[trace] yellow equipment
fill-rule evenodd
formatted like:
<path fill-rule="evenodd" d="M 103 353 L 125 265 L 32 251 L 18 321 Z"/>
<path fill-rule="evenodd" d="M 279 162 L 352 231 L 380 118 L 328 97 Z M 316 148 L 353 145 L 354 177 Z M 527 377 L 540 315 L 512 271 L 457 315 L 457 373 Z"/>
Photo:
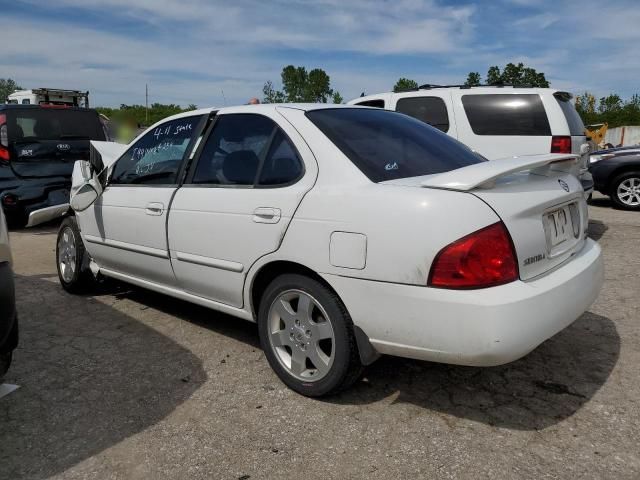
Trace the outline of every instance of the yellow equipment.
<path fill-rule="evenodd" d="M 601 124 L 597 124 L 589 125 L 585 127 L 585 132 L 586 136 L 591 138 L 592 141 L 600 147 L 604 146 L 603 145 L 604 138 L 608 128 L 608 123 L 603 123 Z"/>

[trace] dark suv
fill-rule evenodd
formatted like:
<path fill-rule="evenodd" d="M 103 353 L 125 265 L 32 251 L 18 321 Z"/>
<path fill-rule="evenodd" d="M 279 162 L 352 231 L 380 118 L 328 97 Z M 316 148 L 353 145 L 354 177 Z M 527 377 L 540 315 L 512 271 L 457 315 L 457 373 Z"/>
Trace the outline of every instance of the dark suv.
<path fill-rule="evenodd" d="M 33 225 L 44 222 L 64 214 L 68 209 L 72 170 L 75 160 L 89 159 L 89 140 L 105 141 L 105 132 L 98 113 L 93 109 L 42 105 L 0 105 L 0 204 L 4 211 L 9 224 L 15 226 Z"/>

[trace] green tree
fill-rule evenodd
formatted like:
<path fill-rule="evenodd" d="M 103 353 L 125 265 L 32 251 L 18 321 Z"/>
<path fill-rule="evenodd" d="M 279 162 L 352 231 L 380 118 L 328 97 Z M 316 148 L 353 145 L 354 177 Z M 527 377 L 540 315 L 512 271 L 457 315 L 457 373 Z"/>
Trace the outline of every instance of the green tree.
<path fill-rule="evenodd" d="M 599 103 L 598 109 L 599 113 L 604 114 L 617 114 L 621 111 L 623 107 L 623 103 L 621 97 L 616 94 L 610 94 L 609 96 L 600 98 Z"/>
<path fill-rule="evenodd" d="M 23 87 L 19 86 L 14 80 L 9 78 L 5 79 L 0 77 L 0 103 L 6 102 L 8 96 L 15 91 L 23 89 Z"/>
<path fill-rule="evenodd" d="M 470 72 L 467 77 L 467 81 L 466 79 L 465 84 L 467 86 L 477 86 L 481 85 L 481 77 L 479 72 Z"/>
<path fill-rule="evenodd" d="M 333 94 L 332 99 L 332 103 L 337 104 L 341 104 L 345 101 L 344 100 L 342 96 L 339 92 L 335 91 Z"/>
<path fill-rule="evenodd" d="M 273 85 L 272 81 L 267 81 L 263 88 L 263 103 L 285 103 L 285 98 L 283 92 L 276 90 Z"/>
<path fill-rule="evenodd" d="M 334 102 L 343 100 L 342 96 L 331 88 L 330 79 L 329 75 L 322 69 L 316 68 L 308 72 L 305 67 L 296 67 L 292 65 L 285 66 L 281 73 L 282 91 L 276 90 L 271 81 L 267 81 L 263 87 L 263 103 L 301 102 L 322 103 L 327 103 L 330 99 Z"/>
<path fill-rule="evenodd" d="M 543 72 L 538 72 L 533 68 L 527 67 L 521 62 L 517 64 L 508 63 L 501 72 L 499 66 L 493 66 L 488 69 L 486 81 L 490 85 L 517 85 L 546 88 L 550 86 Z M 470 72 L 467 78 L 467 82 L 474 80 L 478 80 L 478 85 L 481 77 L 475 72 Z M 466 83 L 472 85 L 472 83 Z"/>
<path fill-rule="evenodd" d="M 169 116 L 179 113 L 196 109 L 196 105 L 192 104 L 185 108 L 175 104 L 166 104 L 154 103 L 149 106 L 148 117 L 148 123 L 146 123 L 146 109 L 144 105 L 133 105 L 121 104 L 119 108 L 103 107 L 97 107 L 96 110 L 111 119 L 117 121 L 132 121 L 142 126 L 146 126 L 151 125 Z"/>
<path fill-rule="evenodd" d="M 403 77 L 401 77 L 396 83 L 393 88 L 393 91 L 396 92 L 414 90 L 418 88 L 418 83 L 414 80 Z"/>

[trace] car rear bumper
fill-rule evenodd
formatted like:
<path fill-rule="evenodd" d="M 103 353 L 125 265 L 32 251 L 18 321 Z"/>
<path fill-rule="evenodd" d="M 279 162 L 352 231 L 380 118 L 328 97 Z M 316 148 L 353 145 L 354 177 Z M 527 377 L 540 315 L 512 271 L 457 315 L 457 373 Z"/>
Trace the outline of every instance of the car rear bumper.
<path fill-rule="evenodd" d="M 11 205 L 2 204 L 9 223 L 29 224 L 30 227 L 63 215 L 68 209 L 69 201 L 70 181 L 58 178 L 49 180 L 45 179 L 37 179 L 21 180 L 20 185 L 3 189 L 0 183 L 0 199 L 6 195 L 11 195 L 17 199 L 16 203 Z"/>
<path fill-rule="evenodd" d="M 559 268 L 538 278 L 480 290 L 450 290 L 370 281 L 332 275 L 323 275 L 343 300 L 355 324 L 365 332 L 374 348 L 380 353 L 446 363 L 477 366 L 495 366 L 513 361 L 525 355 L 549 338 L 568 326 L 586 311 L 595 300 L 603 284 L 604 270 L 600 247 L 589 238 L 582 250 Z"/>
<path fill-rule="evenodd" d="M 0 353 L 10 352 L 17 347 L 17 335 L 11 334 L 15 331 L 15 324 L 17 321 L 15 306 L 14 280 L 12 270 L 8 262 L 0 263 Z"/>

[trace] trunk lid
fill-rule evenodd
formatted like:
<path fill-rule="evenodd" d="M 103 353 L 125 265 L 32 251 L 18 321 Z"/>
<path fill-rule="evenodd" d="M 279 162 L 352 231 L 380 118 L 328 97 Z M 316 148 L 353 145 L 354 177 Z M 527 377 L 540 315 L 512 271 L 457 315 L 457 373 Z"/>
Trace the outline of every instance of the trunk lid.
<path fill-rule="evenodd" d="M 396 180 L 385 182 L 427 188 L 445 189 L 463 192 L 476 196 L 492 208 L 505 224 L 512 238 L 518 259 L 520 279 L 526 280 L 536 277 L 556 267 L 581 250 L 585 242 L 588 223 L 588 211 L 581 184 L 573 173 L 579 157 L 572 155 L 556 155 L 550 154 L 499 160 L 472 165 L 442 174 Z"/>

